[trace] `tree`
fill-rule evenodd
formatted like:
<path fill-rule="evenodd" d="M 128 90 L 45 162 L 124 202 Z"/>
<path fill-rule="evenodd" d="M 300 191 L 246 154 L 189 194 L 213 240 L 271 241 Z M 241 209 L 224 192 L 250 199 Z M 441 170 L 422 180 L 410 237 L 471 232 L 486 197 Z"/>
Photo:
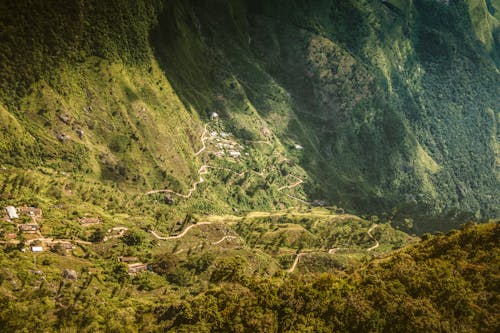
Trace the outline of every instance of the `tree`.
<path fill-rule="evenodd" d="M 144 240 L 144 235 L 136 231 L 127 231 L 123 237 L 122 239 L 125 244 L 130 246 L 141 245 Z"/>
<path fill-rule="evenodd" d="M 247 263 L 246 259 L 237 255 L 236 257 L 220 258 L 215 264 L 215 268 L 210 277 L 210 282 L 234 282 L 242 280 L 243 274 L 244 264 Z"/>
<path fill-rule="evenodd" d="M 96 229 L 90 237 L 90 241 L 95 243 L 100 242 L 101 242 L 104 240 L 106 232 L 104 229 Z"/>
<path fill-rule="evenodd" d="M 113 269 L 113 275 L 117 280 L 118 282 L 123 283 L 127 280 L 129 276 L 128 273 L 128 266 L 122 263 L 118 263 Z"/>
<path fill-rule="evenodd" d="M 166 254 L 159 255 L 155 258 L 156 262 L 153 266 L 153 271 L 160 275 L 167 276 L 173 272 L 178 268 L 179 262 L 177 256 L 173 254 L 165 253 Z"/>

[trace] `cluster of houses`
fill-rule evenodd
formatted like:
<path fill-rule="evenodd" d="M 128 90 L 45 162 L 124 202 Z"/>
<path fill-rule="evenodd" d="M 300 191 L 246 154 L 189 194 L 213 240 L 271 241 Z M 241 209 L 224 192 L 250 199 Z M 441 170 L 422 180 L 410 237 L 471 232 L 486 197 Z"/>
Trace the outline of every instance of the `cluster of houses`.
<path fill-rule="evenodd" d="M 20 215 L 24 215 L 32 217 L 34 219 L 43 217 L 42 216 L 42 209 L 35 207 L 22 206 L 22 207 L 7 206 L 6 208 L 5 206 L 5 213 L 7 214 L 7 218 L 11 221 L 15 219 L 19 219 Z"/>
<path fill-rule="evenodd" d="M 27 234 L 25 235 L 36 234 L 40 235 L 40 227 L 36 219 L 41 219 L 43 213 L 41 208 L 36 207 L 24 206 L 20 207 L 9 206 L 5 207 L 5 216 L 4 218 L 11 223 L 15 223 L 15 220 L 21 219 L 24 216 L 30 217 L 33 221 L 30 223 L 23 223 L 17 224 L 18 233 Z M 58 240 L 50 241 L 44 244 L 50 248 L 59 247 L 64 250 L 70 250 L 74 249 L 74 245 L 71 242 Z M 42 252 L 44 249 L 42 245 L 31 245 L 29 249 L 33 252 Z M 5 238 L 9 240 L 15 240 L 17 237 L 17 233 L 9 233 L 4 235 Z M 27 243 L 30 243 L 29 239 Z"/>
<path fill-rule="evenodd" d="M 226 155 L 226 153 L 231 157 L 236 159 L 241 157 L 241 151 L 244 147 L 237 143 L 229 139 L 232 135 L 229 133 L 212 131 L 210 134 L 211 138 L 217 142 L 215 146 L 219 149 L 215 153 L 216 156 L 221 157 Z"/>
<path fill-rule="evenodd" d="M 19 233 L 26 234 L 39 234 L 39 225 L 37 219 L 41 218 L 43 213 L 41 208 L 28 206 L 17 207 L 11 206 L 6 206 L 4 212 L 4 220 L 14 224 L 15 222 L 23 217 L 27 217 L 31 218 L 32 222 L 30 223 L 22 223 L 16 224 Z M 3 236 L 7 239 L 13 241 L 17 238 L 17 233 L 8 233 Z M 43 251 L 43 246 L 31 246 L 31 252 L 39 252 Z"/>
<path fill-rule="evenodd" d="M 18 232 L 25 234 L 39 234 L 39 226 L 35 219 L 42 217 L 42 209 L 35 207 L 19 207 L 9 206 L 4 208 L 4 220 L 12 223 L 24 216 L 28 216 L 33 219 L 33 223 L 25 224 L 17 224 Z M 32 253 L 44 252 L 44 245 L 51 249 L 58 248 L 65 251 L 72 250 L 76 247 L 70 241 L 46 239 L 34 238 L 27 242 Z M 125 263 L 127 266 L 129 275 L 134 276 L 143 271 L 151 270 L 151 267 L 139 261 L 138 257 L 129 257 L 123 256 L 118 258 L 118 261 Z M 102 223 L 101 219 L 97 217 L 86 217 L 78 219 L 81 226 L 90 226 Z M 115 227 L 108 230 L 110 237 L 117 237 L 122 236 L 129 229 L 125 227 Z M 17 233 L 4 234 L 5 239 L 14 240 L 17 238 Z M 76 279 L 77 274 L 72 272 L 65 278 Z"/>
<path fill-rule="evenodd" d="M 13 206 L 7 206 L 5 209 L 6 217 L 7 221 L 15 223 L 13 221 L 20 218 L 20 216 L 28 216 L 32 218 L 32 223 L 20 224 L 17 225 L 18 230 L 23 233 L 30 234 L 38 233 L 39 229 L 39 226 L 37 222 L 37 219 L 42 217 L 42 209 L 35 207 L 19 207 L 17 208 Z M 11 239 L 16 238 L 11 235 L 10 236 Z"/>

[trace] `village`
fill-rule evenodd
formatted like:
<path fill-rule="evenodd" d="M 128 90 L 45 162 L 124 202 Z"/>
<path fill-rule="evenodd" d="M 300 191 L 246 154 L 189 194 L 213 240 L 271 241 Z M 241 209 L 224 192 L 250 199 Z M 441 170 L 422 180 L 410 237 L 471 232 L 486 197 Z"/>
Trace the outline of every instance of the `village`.
<path fill-rule="evenodd" d="M 41 208 L 37 207 L 23 206 L 20 207 L 8 206 L 2 210 L 2 216 L 1 221 L 7 225 L 0 227 L 0 235 L 5 240 L 0 240 L 0 244 L 9 244 L 17 246 L 21 252 L 25 252 L 29 251 L 35 254 L 46 251 L 61 252 L 68 254 L 79 244 L 91 245 L 92 242 L 76 239 L 55 239 L 51 237 L 46 237 L 42 234 L 43 218 L 43 212 Z M 135 275 L 140 272 L 150 269 L 147 265 L 141 262 L 135 257 L 131 257 L 119 256 L 118 261 L 127 265 L 129 275 Z M 122 238 L 129 229 L 126 227 L 114 227 L 107 230 L 106 234 L 101 241 L 105 242 L 114 238 Z M 102 224 L 102 220 L 98 217 L 84 217 L 78 219 L 80 226 L 84 228 Z M 65 269 L 63 273 L 71 278 L 75 276 L 74 270 L 70 269 Z M 13 233 L 13 227 L 17 230 Z"/>
<path fill-rule="evenodd" d="M 75 236 L 58 238 L 54 236 L 43 235 L 43 212 L 41 208 L 30 206 L 21 206 L 17 207 L 10 205 L 3 208 L 1 221 L 5 224 L 0 227 L 0 243 L 16 246 L 20 251 L 33 253 L 35 261 L 37 253 L 48 251 L 56 252 L 60 254 L 69 255 L 80 245 L 91 245 L 95 242 L 101 243 L 124 237 L 128 231 L 128 227 L 120 226 L 115 226 L 105 230 L 99 227 L 104 223 L 100 217 L 84 215 L 77 218 L 78 225 L 84 230 L 97 231 L 102 234 L 97 237 L 91 237 L 83 240 Z M 197 156 L 204 152 L 211 158 L 228 159 L 236 161 L 250 155 L 243 144 L 237 142 L 232 133 L 225 132 L 217 126 L 219 115 L 213 111 L 210 118 L 213 129 L 208 128 L 210 123 L 205 124 L 201 139 L 202 147 L 194 154 Z M 141 262 L 136 256 L 118 255 L 117 261 L 126 265 L 128 274 L 132 276 L 144 271 L 151 270 L 150 266 Z M 169 189 L 149 191 L 145 194 L 152 194 L 161 192 L 173 194 L 186 199 L 191 197 L 197 186 L 205 181 L 202 176 L 208 173 L 209 168 L 218 168 L 204 163 L 198 171 L 199 179 L 186 194 L 175 192 Z M 184 228 L 184 232 L 176 236 L 162 237 L 151 231 L 155 238 L 162 240 L 176 239 L 185 235 L 196 224 Z M 292 175 L 288 176 L 297 179 L 294 183 L 280 187 L 278 191 L 292 189 L 302 184 L 304 180 Z M 63 275 L 73 278 L 76 274 L 72 268 L 64 269 Z M 306 204 L 311 204 L 286 192 L 284 195 Z M 225 235 L 222 239 L 213 244 L 218 244 L 227 239 L 233 239 L 234 236 Z M 315 206 L 324 206 L 325 202 L 316 200 L 311 205 Z M 296 151 L 304 148 L 299 144 L 295 143 L 293 147 Z M 270 141 L 259 141 L 257 142 L 271 145 Z M 269 136 L 269 130 L 266 130 L 265 137 Z M 227 168 L 220 168 L 227 170 L 233 171 Z M 238 175 L 243 175 L 245 171 Z"/>
<path fill-rule="evenodd" d="M 214 150 L 212 151 L 215 156 L 220 157 L 228 156 L 236 159 L 241 157 L 242 155 L 241 151 L 244 150 L 244 146 L 238 143 L 232 138 L 232 134 L 221 131 L 219 132 L 214 130 L 210 132 L 208 137 L 202 135 L 202 143 L 205 148 L 205 141 L 209 141 L 213 146 Z M 211 115 L 211 120 L 216 122 L 220 116 L 214 111 Z M 245 153 L 245 156 L 249 156 L 249 153 Z"/>

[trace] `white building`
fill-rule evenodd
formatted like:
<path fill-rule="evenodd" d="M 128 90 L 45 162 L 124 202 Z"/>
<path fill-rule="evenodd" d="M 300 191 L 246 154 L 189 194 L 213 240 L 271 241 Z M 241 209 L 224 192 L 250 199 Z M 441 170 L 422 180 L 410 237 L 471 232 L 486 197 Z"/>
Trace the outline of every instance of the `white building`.
<path fill-rule="evenodd" d="M 234 158 L 237 158 L 241 156 L 241 153 L 238 151 L 229 151 L 229 155 Z"/>
<path fill-rule="evenodd" d="M 16 208 L 12 206 L 9 206 L 5 208 L 7 212 L 9 219 L 15 219 L 19 218 Z"/>
<path fill-rule="evenodd" d="M 294 147 L 296 150 L 303 150 L 304 149 L 303 146 L 299 145 L 300 144 L 295 144 Z"/>
<path fill-rule="evenodd" d="M 43 252 L 43 247 L 41 246 L 31 246 L 31 251 L 34 252 Z"/>

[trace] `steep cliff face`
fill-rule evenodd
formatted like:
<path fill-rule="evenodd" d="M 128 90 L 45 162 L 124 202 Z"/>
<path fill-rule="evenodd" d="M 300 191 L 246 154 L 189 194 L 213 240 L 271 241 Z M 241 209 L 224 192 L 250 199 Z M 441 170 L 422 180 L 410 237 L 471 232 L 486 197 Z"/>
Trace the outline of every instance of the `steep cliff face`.
<path fill-rule="evenodd" d="M 1 7 L 2 40 L 0 80 L 3 105 L 1 116 L 12 121 L 2 123 L 1 151 L 6 163 L 26 167 L 32 165 L 73 170 L 92 179 L 117 184 L 126 192 L 169 187 L 185 193 L 198 178 L 197 170 L 202 164 L 212 167 L 190 208 L 212 210 L 270 208 L 321 199 L 360 212 L 391 212 L 398 218 L 432 216 L 448 213 L 467 212 L 479 217 L 499 215 L 498 127 L 500 99 L 498 2 L 494 1 L 257 1 L 233 0 L 147 2 L 143 5 L 128 1 L 67 3 L 56 0 L 37 5 L 19 2 Z M 213 147 L 198 155 L 204 123 L 217 133 L 231 132 L 233 142 L 243 146 L 241 158 L 221 157 L 214 138 Z M 214 111 L 220 118 L 209 120 Z"/>

